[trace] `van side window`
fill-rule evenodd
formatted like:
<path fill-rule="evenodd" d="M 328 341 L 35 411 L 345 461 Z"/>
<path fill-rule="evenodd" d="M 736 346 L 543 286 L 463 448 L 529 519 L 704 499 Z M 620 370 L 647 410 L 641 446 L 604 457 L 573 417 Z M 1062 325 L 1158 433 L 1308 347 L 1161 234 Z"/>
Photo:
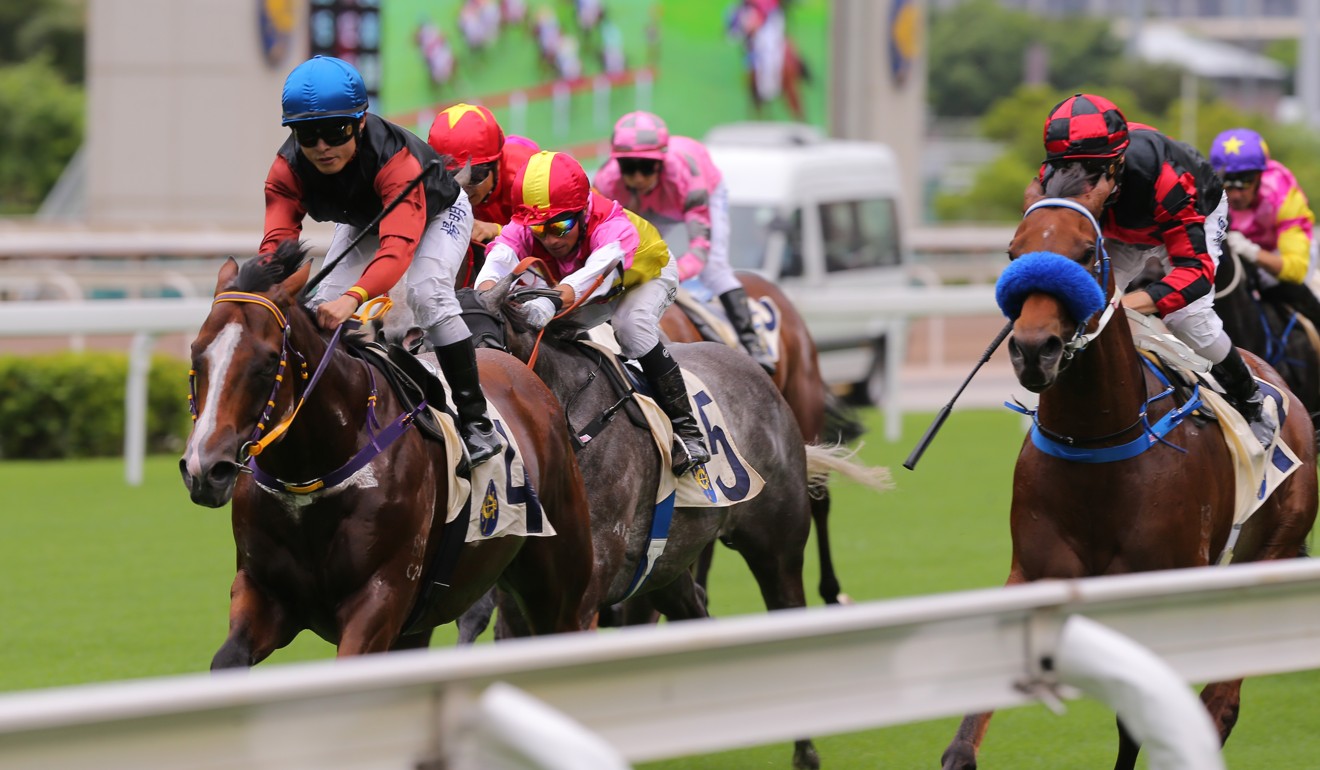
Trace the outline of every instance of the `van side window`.
<path fill-rule="evenodd" d="M 900 258 L 894 201 L 887 199 L 823 203 L 819 208 L 825 255 L 825 268 L 828 273 L 900 265 Z"/>
<path fill-rule="evenodd" d="M 788 219 L 780 218 L 778 225 L 783 228 L 785 237 L 783 254 L 780 269 L 780 277 L 799 277 L 803 275 L 804 267 L 802 225 L 802 212 L 801 208 L 795 208 Z"/>

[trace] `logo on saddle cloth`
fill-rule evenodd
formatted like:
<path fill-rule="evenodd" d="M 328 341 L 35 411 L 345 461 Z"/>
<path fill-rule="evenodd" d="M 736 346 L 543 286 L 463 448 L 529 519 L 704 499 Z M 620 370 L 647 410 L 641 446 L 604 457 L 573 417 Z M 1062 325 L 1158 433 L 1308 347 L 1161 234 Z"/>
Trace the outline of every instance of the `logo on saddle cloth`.
<path fill-rule="evenodd" d="M 702 491 L 707 499 L 713 504 L 718 502 L 718 498 L 711 483 L 710 477 L 704 464 L 702 464 L 693 469 L 692 474 L 697 485 Z"/>
<path fill-rule="evenodd" d="M 499 517 L 500 507 L 497 489 L 493 478 L 488 484 L 480 510 L 480 517 L 479 530 L 482 536 L 488 537 L 495 532 Z"/>

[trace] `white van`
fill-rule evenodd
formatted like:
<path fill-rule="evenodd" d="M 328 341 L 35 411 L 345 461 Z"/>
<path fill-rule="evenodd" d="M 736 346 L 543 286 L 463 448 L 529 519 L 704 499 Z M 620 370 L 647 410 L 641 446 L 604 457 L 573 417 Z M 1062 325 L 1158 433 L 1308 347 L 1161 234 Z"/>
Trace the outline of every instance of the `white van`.
<path fill-rule="evenodd" d="M 811 125 L 766 122 L 732 124 L 713 128 L 704 139 L 728 187 L 730 206 L 730 260 L 735 269 L 755 270 L 779 284 L 804 316 L 819 349 L 822 371 L 829 384 L 851 386 L 857 400 L 875 403 L 881 398 L 886 323 L 870 312 L 874 307 L 859 288 L 905 286 L 907 255 L 900 229 L 899 170 L 892 150 L 879 143 L 826 139 Z"/>

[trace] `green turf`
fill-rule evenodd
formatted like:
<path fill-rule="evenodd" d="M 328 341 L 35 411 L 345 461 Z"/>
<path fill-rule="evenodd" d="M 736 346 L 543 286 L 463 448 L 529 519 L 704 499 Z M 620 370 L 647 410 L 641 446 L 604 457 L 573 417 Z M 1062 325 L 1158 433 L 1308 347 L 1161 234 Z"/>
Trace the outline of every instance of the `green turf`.
<path fill-rule="evenodd" d="M 227 512 L 192 506 L 178 478 L 175 457 L 150 459 L 142 488 L 125 487 L 121 460 L 50 463 L 0 462 L 0 487 L 6 490 L 0 558 L 7 584 L 0 603 L 0 691 L 204 671 L 225 634 L 228 590 L 234 559 Z M 872 434 L 861 455 L 868 462 L 893 467 L 898 488 L 881 496 L 838 482 L 832 519 L 836 562 L 846 592 L 862 601 L 1000 585 L 1008 566 L 1007 512 L 1010 473 L 1022 432 L 1019 417 L 1006 412 L 956 411 L 914 473 L 899 466 L 931 415 L 909 415 L 901 442 L 884 442 L 879 414 L 867 412 Z M 996 716 L 982 753 L 984 768 L 1063 768 L 1108 766 L 1115 743 L 1111 714 L 1101 705 L 1083 700 L 1058 718 L 1040 706 L 1017 709 Z M 1314 767 L 1314 723 L 1320 714 L 1313 695 L 1320 676 L 1310 672 L 1250 680 L 1245 684 L 1242 718 L 1225 755 L 1232 769 Z M 825 768 L 934 767 L 957 721 L 948 719 L 817 739 Z M 723 549 L 717 556 L 711 585 L 712 613 L 721 616 L 760 611 L 759 595 L 737 556 Z M 645 765 L 652 769 L 788 767 L 791 747 L 788 743 Z M 306 634 L 263 666 L 331 656 L 331 646 Z M 812 595 L 818 574 L 810 546 L 807 579 Z M 450 645 L 454 635 L 447 628 L 437 635 L 436 646 Z"/>

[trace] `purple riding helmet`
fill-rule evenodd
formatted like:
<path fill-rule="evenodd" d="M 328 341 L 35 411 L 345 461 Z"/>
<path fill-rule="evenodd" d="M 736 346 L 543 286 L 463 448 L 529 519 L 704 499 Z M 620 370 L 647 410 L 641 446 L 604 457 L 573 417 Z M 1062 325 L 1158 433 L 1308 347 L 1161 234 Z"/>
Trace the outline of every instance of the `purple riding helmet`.
<path fill-rule="evenodd" d="M 1265 141 L 1257 132 L 1244 128 L 1234 128 L 1221 133 L 1213 140 L 1210 156 L 1211 165 L 1221 176 L 1264 171 L 1269 159 L 1268 147 Z"/>

